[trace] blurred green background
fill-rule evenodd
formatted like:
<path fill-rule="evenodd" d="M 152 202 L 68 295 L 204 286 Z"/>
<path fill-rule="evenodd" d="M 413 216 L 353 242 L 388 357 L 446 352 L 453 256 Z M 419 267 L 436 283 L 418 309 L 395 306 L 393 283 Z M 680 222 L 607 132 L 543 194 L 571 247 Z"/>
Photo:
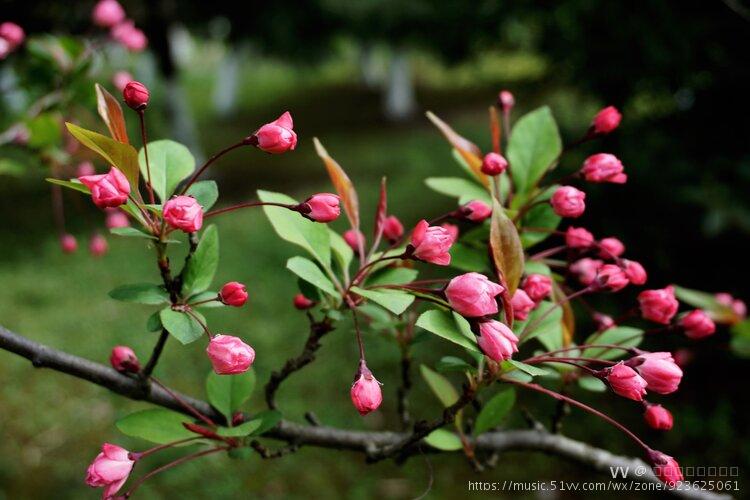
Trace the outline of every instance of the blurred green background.
<path fill-rule="evenodd" d="M 628 245 L 628 255 L 644 263 L 654 286 L 671 283 L 750 298 L 746 263 L 750 231 L 750 149 L 747 142 L 749 11 L 743 2 L 597 2 L 566 0 L 555 2 L 322 1 L 242 4 L 242 8 L 215 2 L 122 2 L 150 39 L 150 51 L 137 56 L 111 53 L 112 69 L 126 68 L 153 90 L 150 138 L 178 138 L 203 157 L 245 136 L 286 109 L 292 112 L 300 141 L 295 152 L 277 158 L 247 148 L 231 153 L 211 169 L 223 195 L 220 205 L 252 198 L 257 188 L 283 191 L 298 198 L 331 188 L 311 143 L 318 136 L 357 184 L 368 230 L 381 176 L 388 176 L 390 209 L 409 226 L 421 217 L 444 212 L 453 202 L 424 188 L 424 177 L 458 173 L 448 146 L 422 114 L 429 108 L 487 151 L 487 109 L 502 87 L 515 92 L 518 115 L 544 103 L 550 104 L 567 143 L 581 136 L 598 108 L 613 103 L 625 113 L 621 128 L 611 137 L 568 154 L 560 171 L 574 171 L 586 155 L 604 150 L 620 156 L 630 177 L 625 187 L 595 186 L 587 190 L 588 210 L 581 222 L 600 236 L 616 235 Z M 83 198 L 66 192 L 67 224 L 81 245 L 76 255 L 61 255 L 53 227 L 46 171 L 32 165 L 22 176 L 0 176 L 0 324 L 33 339 L 105 363 L 113 344 L 130 344 L 144 360 L 156 339 L 144 329 L 151 308 L 114 302 L 106 293 L 119 284 L 159 279 L 150 250 L 138 241 L 110 237 L 110 253 L 98 260 L 87 255 L 87 237 L 103 228 L 102 216 Z M 0 498 L 94 498 L 83 482 L 86 467 L 104 440 L 137 450 L 148 445 L 120 434 L 112 424 L 117 418 L 148 405 L 123 399 L 95 386 L 53 372 L 36 371 L 22 359 L 0 351 Z M 207 458 L 161 475 L 142 487 L 143 498 L 299 498 L 340 496 L 347 498 L 413 498 L 427 489 L 431 468 L 418 456 L 400 468 L 390 463 L 369 466 L 349 452 L 305 448 L 280 460 Z M 678 393 L 661 401 L 675 413 L 675 430 L 661 435 L 647 429 L 635 404 L 594 393 L 580 397 L 617 416 L 653 445 L 690 466 L 739 466 L 742 478 L 750 463 L 745 362 L 728 351 L 729 334 L 722 328 L 711 340 L 687 345 L 694 357 Z M 244 211 L 219 218 L 222 260 L 216 281 L 241 280 L 250 288 L 249 308 L 207 311 L 213 331 L 237 334 L 256 347 L 259 382 L 301 348 L 306 335 L 306 318 L 290 306 L 297 282 L 283 265 L 297 250 L 278 239 L 260 212 Z M 362 420 L 350 406 L 348 391 L 357 356 L 352 330 L 345 323 L 325 339 L 318 361 L 283 385 L 278 400 L 286 418 L 301 421 L 305 411 L 314 411 L 323 423 L 358 429 L 396 428 L 397 346 L 373 334 L 366 338 L 370 366 L 384 384 L 384 409 Z M 477 476 L 459 456 L 430 457 L 435 478 L 429 498 L 467 496 L 467 480 L 598 479 L 590 471 L 541 454 L 507 453 L 494 468 Z M 1 2 L 3 17 L 20 23 L 30 32 L 88 33 L 90 2 Z M 155 375 L 179 390 L 202 397 L 209 364 L 199 343 L 184 347 L 171 340 Z M 638 451 L 604 424 L 575 410 L 564 423 L 567 435 L 632 456 Z M 421 382 L 415 384 L 412 406 L 415 417 L 430 417 L 441 408 Z M 417 363 L 431 363 L 453 350 L 435 338 L 414 347 Z M 523 393 L 520 403 L 545 422 L 554 409 L 554 403 Z M 673 337 L 651 340 L 650 347 L 672 349 L 686 343 Z M 264 409 L 259 389 L 247 409 Z M 635 300 L 633 291 L 622 295 L 621 311 Z M 153 465 L 166 462 L 168 453 L 149 459 Z M 524 426 L 518 414 L 507 425 Z"/>

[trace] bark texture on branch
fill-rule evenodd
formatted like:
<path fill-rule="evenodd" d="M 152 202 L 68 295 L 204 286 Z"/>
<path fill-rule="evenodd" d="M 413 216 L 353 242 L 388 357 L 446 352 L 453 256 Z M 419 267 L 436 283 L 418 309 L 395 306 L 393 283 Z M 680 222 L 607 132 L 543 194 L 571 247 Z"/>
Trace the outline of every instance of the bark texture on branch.
<path fill-rule="evenodd" d="M 137 378 L 123 375 L 106 366 L 38 343 L 8 330 L 0 326 L 0 348 L 14 353 L 30 360 L 35 367 L 48 368 L 74 376 L 101 386 L 131 399 L 143 400 L 182 413 L 187 413 L 184 407 L 169 393 L 157 385 L 144 387 Z M 477 451 L 498 452 L 516 450 L 541 451 L 583 464 L 610 477 L 610 467 L 630 468 L 630 480 L 652 483 L 660 483 L 646 463 L 639 459 L 615 455 L 609 452 L 566 437 L 541 430 L 512 430 L 506 431 L 485 433 L 472 441 Z M 368 456 L 376 456 L 382 451 L 409 439 L 412 434 L 397 432 L 354 431 L 324 426 L 301 425 L 282 419 L 277 428 L 262 436 L 287 442 L 296 447 L 304 445 L 333 449 L 361 452 Z M 224 417 L 207 402 L 177 393 L 179 397 L 216 422 L 224 422 Z M 676 491 L 672 494 L 684 498 L 717 499 L 731 497 L 706 491 Z M 637 470 L 647 470 L 646 474 L 637 477 L 632 473 Z"/>

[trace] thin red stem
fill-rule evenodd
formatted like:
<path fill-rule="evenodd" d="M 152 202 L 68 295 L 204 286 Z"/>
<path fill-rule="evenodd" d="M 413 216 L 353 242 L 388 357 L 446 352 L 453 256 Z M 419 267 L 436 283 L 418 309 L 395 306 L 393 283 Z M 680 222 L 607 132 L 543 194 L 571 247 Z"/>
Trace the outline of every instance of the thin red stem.
<path fill-rule="evenodd" d="M 159 381 L 159 380 L 152 376 L 151 379 L 154 383 L 160 387 L 176 400 L 187 410 L 197 418 L 212 427 L 215 427 L 216 425 L 210 418 L 199 411 L 182 398 L 180 397 L 173 391 Z"/>
<path fill-rule="evenodd" d="M 246 144 L 243 140 L 237 143 L 227 147 L 216 153 L 207 160 L 204 164 L 190 179 L 182 190 L 180 194 L 183 196 L 192 185 L 212 163 L 225 154 Z"/>
<path fill-rule="evenodd" d="M 275 206 L 289 209 L 293 209 L 295 205 L 270 202 L 262 202 L 257 201 L 253 202 L 246 202 L 231 206 L 220 209 L 214 210 L 209 212 L 204 215 L 204 219 L 243 208 L 261 206 Z"/>

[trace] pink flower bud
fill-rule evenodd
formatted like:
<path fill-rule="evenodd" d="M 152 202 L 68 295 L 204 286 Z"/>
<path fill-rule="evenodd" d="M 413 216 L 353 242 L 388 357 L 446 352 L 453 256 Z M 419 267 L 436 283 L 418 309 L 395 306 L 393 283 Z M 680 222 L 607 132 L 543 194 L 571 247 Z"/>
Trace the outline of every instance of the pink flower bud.
<path fill-rule="evenodd" d="M 112 38 L 123 46 L 123 47 L 132 52 L 139 52 L 144 50 L 148 44 L 148 41 L 144 33 L 134 25 L 133 21 L 126 20 L 111 28 L 111 34 Z"/>
<path fill-rule="evenodd" d="M 306 297 L 301 293 L 299 293 L 294 296 L 293 300 L 293 304 L 296 309 L 301 310 L 305 310 L 311 308 L 315 305 L 315 301 L 312 300 Z"/>
<path fill-rule="evenodd" d="M 492 213 L 492 209 L 488 204 L 478 200 L 472 200 L 461 207 L 460 211 L 466 219 L 475 222 L 481 222 L 490 217 Z"/>
<path fill-rule="evenodd" d="M 255 357 L 255 350 L 238 338 L 233 336 L 217 334 L 212 338 L 206 350 L 213 367 L 214 372 L 221 375 L 229 375 L 242 373 L 248 370 L 254 361 Z"/>
<path fill-rule="evenodd" d="M 677 390 L 683 374 L 682 370 L 675 362 L 672 356 L 669 352 L 654 352 L 641 354 L 628 360 L 627 364 L 637 370 L 641 377 L 646 380 L 648 389 L 659 394 L 669 394 Z"/>
<path fill-rule="evenodd" d="M 202 227 L 203 219 L 203 209 L 193 197 L 184 195 L 180 195 L 172 198 L 163 206 L 163 214 L 164 218 L 169 225 L 174 228 L 179 229 L 187 233 L 191 233 L 197 231 Z"/>
<path fill-rule="evenodd" d="M 382 394 L 380 384 L 375 378 L 365 364 L 362 362 L 351 388 L 350 394 L 353 403 L 358 412 L 363 416 L 377 409 L 382 404 Z"/>
<path fill-rule="evenodd" d="M 458 239 L 459 235 L 459 228 L 455 225 L 447 222 L 442 224 L 439 226 L 446 230 L 452 239 L 453 243 L 454 242 Z"/>
<path fill-rule="evenodd" d="M 616 292 L 624 288 L 629 284 L 629 280 L 623 270 L 619 266 L 612 264 L 603 264 L 599 270 L 595 281 L 597 289 Z"/>
<path fill-rule="evenodd" d="M 76 177 L 81 177 L 95 175 L 96 173 L 94 166 L 90 161 L 84 161 L 79 163 L 76 169 Z"/>
<path fill-rule="evenodd" d="M 600 252 L 600 256 L 605 259 L 614 259 L 618 257 L 623 254 L 625 250 L 625 246 L 619 239 L 612 237 L 604 238 L 599 242 Z"/>
<path fill-rule="evenodd" d="M 526 293 L 533 301 L 538 302 L 550 295 L 552 288 L 552 281 L 550 277 L 542 274 L 531 274 L 526 277 L 523 283 L 522 287 Z"/>
<path fill-rule="evenodd" d="M 611 316 L 604 314 L 596 312 L 594 313 L 592 318 L 597 326 L 597 331 L 604 331 L 609 329 L 615 326 L 616 324 L 614 320 Z"/>
<path fill-rule="evenodd" d="M 113 498 L 127 480 L 135 463 L 131 458 L 128 450 L 112 444 L 104 443 L 101 451 L 87 469 L 86 484 L 92 487 L 104 487 L 103 498 L 108 499 Z"/>
<path fill-rule="evenodd" d="M 647 279 L 647 274 L 645 270 L 641 264 L 635 261 L 624 259 L 620 262 L 623 270 L 631 283 L 635 285 L 642 285 L 646 283 Z"/>
<path fill-rule="evenodd" d="M 735 299 L 731 294 L 725 292 L 721 293 L 718 293 L 714 296 L 718 303 L 727 307 L 731 308 L 735 315 L 737 316 L 737 320 L 740 321 L 746 317 L 747 313 L 747 309 L 746 305 L 743 301 L 739 299 Z"/>
<path fill-rule="evenodd" d="M 555 213 L 562 217 L 567 217 L 576 218 L 583 214 L 585 210 L 585 193 L 571 186 L 560 186 L 554 193 L 550 199 L 550 203 Z"/>
<path fill-rule="evenodd" d="M 674 289 L 671 285 L 661 289 L 645 290 L 638 295 L 638 300 L 643 318 L 665 325 L 669 324 L 671 320 L 678 310 L 679 304 L 674 294 Z"/>
<path fill-rule="evenodd" d="M 127 346 L 115 346 L 112 350 L 109 360 L 113 368 L 119 372 L 126 373 L 126 372 L 135 373 L 140 372 L 140 366 L 139 361 L 133 350 Z"/>
<path fill-rule="evenodd" d="M 93 202 L 99 208 L 117 207 L 126 203 L 131 189 L 128 180 L 120 170 L 115 167 L 111 167 L 110 171 L 106 174 L 83 176 L 78 178 L 79 181 L 90 189 Z"/>
<path fill-rule="evenodd" d="M 237 282 L 227 282 L 221 289 L 219 293 L 219 297 L 222 303 L 230 306 L 239 307 L 245 304 L 248 298 L 248 294 L 244 284 Z"/>
<path fill-rule="evenodd" d="M 149 92 L 146 86 L 139 82 L 135 81 L 130 81 L 125 86 L 123 90 L 123 97 L 127 105 L 134 110 L 143 110 L 148 104 L 150 96 Z"/>
<path fill-rule="evenodd" d="M 621 362 L 603 371 L 605 375 L 604 377 L 612 390 L 617 394 L 623 397 L 637 401 L 642 401 L 646 391 L 647 382 L 634 370 Z"/>
<path fill-rule="evenodd" d="M 394 215 L 389 215 L 383 222 L 383 235 L 390 243 L 394 243 L 402 237 L 404 233 L 404 228 L 402 224 L 398 218 Z"/>
<path fill-rule="evenodd" d="M 498 153 L 490 152 L 484 156 L 481 167 L 481 171 L 485 174 L 490 176 L 494 176 L 502 174 L 507 169 L 508 163 L 504 157 Z"/>
<path fill-rule="evenodd" d="M 0 26 L 0 38 L 5 40 L 9 46 L 9 51 L 13 51 L 25 41 L 25 33 L 22 27 L 12 22 L 3 22 Z"/>
<path fill-rule="evenodd" d="M 570 272 L 577 276 L 580 283 L 587 286 L 592 284 L 597 277 L 599 270 L 603 265 L 602 260 L 592 259 L 587 257 L 578 260 L 570 265 L 569 268 Z"/>
<path fill-rule="evenodd" d="M 130 224 L 128 217 L 125 213 L 118 209 L 110 208 L 105 209 L 106 215 L 105 224 L 108 229 L 111 229 L 124 227 L 128 227 Z"/>
<path fill-rule="evenodd" d="M 623 173 L 624 167 L 618 158 L 613 155 L 605 153 L 599 153 L 591 156 L 586 159 L 581 170 L 581 173 L 587 181 L 595 183 L 603 183 L 607 182 L 611 183 L 624 184 L 627 180 L 627 176 Z"/>
<path fill-rule="evenodd" d="M 649 453 L 649 460 L 651 461 L 654 474 L 662 481 L 668 485 L 673 487 L 684 480 L 680 465 L 674 458 L 658 451 L 650 450 Z"/>
<path fill-rule="evenodd" d="M 73 253 L 77 250 L 77 240 L 73 235 L 69 234 L 65 234 L 60 237 L 60 244 L 63 252 L 68 254 Z"/>
<path fill-rule="evenodd" d="M 412 256 L 417 259 L 427 262 L 439 265 L 450 265 L 451 257 L 449 251 L 454 241 L 450 231 L 441 226 L 429 226 L 428 222 L 423 218 L 415 227 L 412 233 L 411 240 L 411 245 L 413 248 Z"/>
<path fill-rule="evenodd" d="M 515 100 L 513 95 L 509 90 L 503 90 L 499 93 L 497 102 L 502 111 L 509 112 L 513 108 L 515 104 Z"/>
<path fill-rule="evenodd" d="M 527 319 L 529 312 L 537 305 L 527 294 L 523 289 L 519 288 L 515 292 L 511 300 L 511 305 L 513 309 L 513 316 L 515 320 L 522 321 Z"/>
<path fill-rule="evenodd" d="M 644 413 L 644 418 L 647 424 L 652 428 L 658 430 L 670 430 L 673 426 L 673 416 L 669 410 L 658 404 L 648 404 Z"/>
<path fill-rule="evenodd" d="M 12 52 L 12 48 L 9 42 L 5 39 L 1 37 L 0 38 L 0 61 L 4 59 Z"/>
<path fill-rule="evenodd" d="M 591 232 L 590 232 L 584 228 L 578 228 L 570 226 L 566 229 L 565 240 L 566 244 L 569 248 L 580 249 L 586 249 L 590 247 L 594 244 L 594 238 Z"/>
<path fill-rule="evenodd" d="M 696 340 L 709 336 L 715 333 L 716 327 L 715 323 L 706 312 L 700 309 L 695 309 L 687 314 L 679 321 L 679 325 L 683 328 L 687 337 Z"/>
<path fill-rule="evenodd" d="M 495 362 L 499 362 L 510 359 L 515 352 L 518 352 L 518 339 L 508 326 L 496 320 L 491 320 L 480 323 L 479 328 L 480 334 L 477 339 L 477 343 L 484 354 Z"/>
<path fill-rule="evenodd" d="M 496 297 L 504 291 L 504 287 L 491 281 L 484 275 L 474 272 L 470 272 L 456 277 L 451 280 L 445 290 L 446 298 L 454 310 L 465 317 L 479 317 L 497 314 L 498 308 Z"/>
<path fill-rule="evenodd" d="M 95 234 L 91 239 L 89 243 L 89 251 L 92 256 L 96 257 L 100 257 L 106 254 L 108 250 L 108 245 L 107 241 L 105 237 L 99 234 Z"/>
<path fill-rule="evenodd" d="M 340 199 L 337 195 L 329 193 L 319 193 L 312 196 L 305 201 L 302 205 L 307 205 L 302 212 L 304 216 L 314 221 L 324 223 L 330 222 L 337 219 L 341 213 L 340 203 Z"/>
<path fill-rule="evenodd" d="M 361 231 L 353 229 L 349 229 L 343 233 L 343 238 L 349 247 L 356 253 L 357 253 L 360 247 L 360 243 L 364 247 L 366 240 L 365 235 Z"/>
<path fill-rule="evenodd" d="M 132 74 L 126 71 L 117 71 L 113 76 L 112 81 L 115 87 L 118 91 L 123 92 L 128 83 L 134 80 Z"/>
<path fill-rule="evenodd" d="M 290 113 L 287 111 L 276 120 L 266 124 L 259 128 L 253 135 L 254 144 L 263 151 L 274 154 L 280 154 L 295 149 L 297 142 L 297 136 L 293 129 L 293 121 Z"/>
<path fill-rule="evenodd" d="M 615 106 L 608 106 L 599 111 L 593 120 L 591 126 L 594 133 L 603 135 L 611 132 L 619 126 L 622 116 Z"/>
<path fill-rule="evenodd" d="M 125 12 L 121 5 L 115 0 L 100 0 L 95 6 L 92 12 L 92 21 L 98 26 L 108 28 L 115 26 L 125 20 Z"/>

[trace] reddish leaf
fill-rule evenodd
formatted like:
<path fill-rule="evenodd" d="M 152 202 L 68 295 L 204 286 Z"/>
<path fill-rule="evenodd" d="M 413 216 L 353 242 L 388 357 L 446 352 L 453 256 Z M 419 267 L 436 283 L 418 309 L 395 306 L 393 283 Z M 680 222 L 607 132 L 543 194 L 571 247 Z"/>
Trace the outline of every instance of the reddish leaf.
<path fill-rule="evenodd" d="M 489 111 L 491 134 L 493 147 L 493 151 L 496 153 L 501 154 L 501 141 L 502 131 L 498 114 L 496 106 L 490 106 Z"/>
<path fill-rule="evenodd" d="M 482 154 L 478 146 L 463 137 L 457 133 L 447 124 L 430 111 L 426 113 L 429 120 L 438 127 L 444 136 L 459 153 L 466 163 L 467 163 L 477 179 L 481 181 L 483 185 L 488 186 L 489 181 L 486 175 L 481 172 Z"/>
<path fill-rule="evenodd" d="M 575 331 L 575 318 L 570 301 L 565 300 L 565 294 L 557 283 L 552 279 L 552 299 L 562 307 L 562 331 L 563 335 L 562 342 L 562 346 L 565 347 L 569 346 L 572 342 Z"/>
<path fill-rule="evenodd" d="M 124 144 L 129 144 L 129 141 L 122 109 L 118 101 L 105 89 L 97 83 L 95 87 L 97 98 L 97 108 L 99 114 L 107 126 L 113 139 Z"/>
<path fill-rule="evenodd" d="M 341 199 L 348 218 L 353 228 L 358 230 L 360 225 L 358 196 L 354 187 L 351 181 L 343 169 L 334 159 L 330 157 L 325 149 L 318 139 L 313 138 L 317 154 L 323 161 L 333 184 L 337 192 Z"/>
<path fill-rule="evenodd" d="M 511 298 L 519 284 L 524 268 L 524 255 L 519 235 L 516 226 L 506 215 L 503 208 L 494 198 L 490 232 L 490 247 L 493 263 L 497 273 L 501 278 L 502 283 L 508 290 Z"/>
<path fill-rule="evenodd" d="M 376 212 L 374 228 L 374 237 L 377 239 L 382 233 L 385 220 L 387 216 L 387 202 L 386 179 L 384 176 L 381 181 L 380 197 Z"/>

